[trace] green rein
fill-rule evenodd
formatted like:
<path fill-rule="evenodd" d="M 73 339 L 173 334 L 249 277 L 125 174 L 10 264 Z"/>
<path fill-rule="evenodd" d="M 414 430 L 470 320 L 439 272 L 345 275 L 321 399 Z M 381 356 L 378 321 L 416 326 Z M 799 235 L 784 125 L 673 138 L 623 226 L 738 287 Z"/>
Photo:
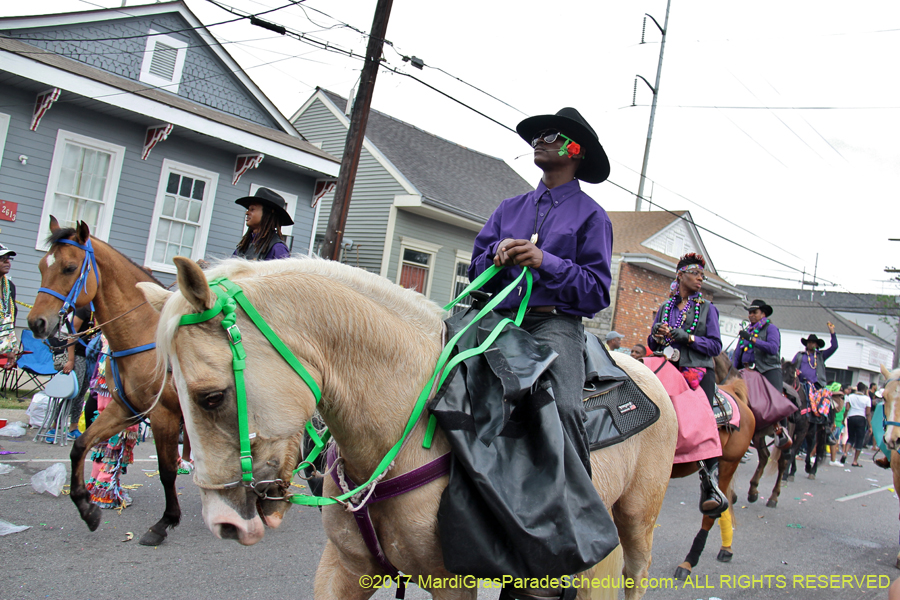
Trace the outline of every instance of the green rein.
<path fill-rule="evenodd" d="M 431 392 L 440 388 L 455 366 L 468 358 L 485 352 L 509 322 L 520 326 L 526 312 L 532 289 L 532 274 L 528 268 L 523 268 L 519 276 L 488 302 L 471 321 L 444 346 L 430 379 L 419 395 L 401 438 L 386 454 L 368 480 L 357 488 L 338 496 L 330 498 L 293 494 L 282 498 L 295 504 L 317 506 L 344 503 L 373 483 L 388 469 L 421 416 Z M 238 305 L 288 364 L 305 382 L 313 394 L 318 405 L 322 397 L 321 389 L 306 369 L 282 341 L 245 296 L 241 288 L 224 276 L 209 281 L 210 288 L 217 294 L 217 302 L 207 311 L 182 316 L 178 326 L 207 322 L 222 313 L 221 324 L 230 342 L 233 359 L 240 443 L 241 480 L 226 484 L 200 486 L 209 489 L 230 489 L 240 486 L 249 487 L 263 496 L 256 488 L 257 483 L 274 483 L 269 481 L 256 483 L 253 476 L 253 466 L 247 407 L 247 397 L 244 373 L 247 355 L 242 343 L 241 333 L 236 323 Z M 526 290 L 514 319 L 505 318 L 500 321 L 481 345 L 450 357 L 456 343 L 465 331 L 493 309 L 516 288 L 524 277 L 526 281 Z M 293 470 L 294 474 L 313 462 L 322 452 L 331 434 L 327 430 L 320 436 L 309 420 L 304 427 L 314 444 L 314 450 Z M 448 310 L 473 291 L 480 288 L 500 271 L 501 267 L 492 265 L 466 287 L 461 294 L 443 309 Z M 430 448 L 437 423 L 432 415 L 428 422 L 423 447 Z"/>

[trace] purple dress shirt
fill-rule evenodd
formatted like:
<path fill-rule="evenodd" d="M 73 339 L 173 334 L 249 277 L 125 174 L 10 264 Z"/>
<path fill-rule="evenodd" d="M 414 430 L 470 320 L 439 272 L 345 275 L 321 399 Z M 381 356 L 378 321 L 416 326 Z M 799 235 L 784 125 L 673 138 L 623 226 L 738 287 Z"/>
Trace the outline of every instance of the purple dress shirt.
<path fill-rule="evenodd" d="M 529 306 L 555 306 L 560 313 L 589 318 L 610 304 L 611 264 L 613 235 L 611 222 L 603 208 L 581 190 L 578 180 L 574 180 L 549 190 L 541 180 L 535 191 L 502 201 L 476 238 L 468 274 L 471 281 L 492 265 L 498 244 L 505 239 L 530 239 L 536 231 L 539 235 L 536 246 L 543 252 L 542 265 L 533 271 L 534 283 Z M 519 275 L 522 268 L 514 266 L 503 270 L 484 286 L 485 291 L 498 292 Z M 524 282 L 496 308 L 501 309 L 517 308 L 525 291 Z"/>
<path fill-rule="evenodd" d="M 818 383 L 817 367 L 820 362 L 824 363 L 837 349 L 837 341 L 836 334 L 832 334 L 829 347 L 825 351 L 817 350 L 815 358 L 806 351 L 800 352 L 797 356 L 799 364 L 798 367 L 802 377 L 807 381 L 813 384 Z"/>
<path fill-rule="evenodd" d="M 780 331 L 771 321 L 766 328 L 766 333 L 767 339 L 764 341 L 758 339 L 753 342 L 753 348 L 749 347 L 750 342 L 739 338 L 740 342 L 736 350 L 734 364 L 735 368 L 740 369 L 748 365 L 755 363 L 755 352 L 757 348 L 764 353 L 776 355 L 780 358 Z M 755 324 L 751 324 L 748 328 L 748 331 L 753 331 Z M 746 346 L 747 350 L 743 351 Z"/>
<path fill-rule="evenodd" d="M 695 338 L 694 343 L 690 345 L 692 350 L 711 357 L 717 356 L 722 351 L 722 345 L 719 324 L 719 314 L 717 308 L 709 302 L 709 310 L 707 314 L 705 334 L 702 336 L 694 334 Z M 651 350 L 656 351 L 660 350 L 665 346 L 657 342 L 651 332 L 647 340 Z M 673 303 L 669 316 L 669 323 L 675 323 L 677 319 L 679 300 Z M 658 311 L 654 323 L 661 322 L 660 316 L 665 304 Z M 682 345 L 674 342 L 669 345 L 681 351 Z M 680 329 L 685 329 L 691 323 L 683 323 Z M 690 313 L 687 318 L 691 317 Z"/>

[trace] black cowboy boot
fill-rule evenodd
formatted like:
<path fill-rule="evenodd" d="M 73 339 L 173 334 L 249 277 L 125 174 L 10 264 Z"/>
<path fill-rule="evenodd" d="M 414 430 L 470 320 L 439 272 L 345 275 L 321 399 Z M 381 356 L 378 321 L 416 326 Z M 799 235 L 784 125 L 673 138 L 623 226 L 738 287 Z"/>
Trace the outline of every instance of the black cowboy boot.
<path fill-rule="evenodd" d="M 702 514 L 715 518 L 719 517 L 727 509 L 729 505 L 724 493 L 718 488 L 718 458 L 700 460 L 700 472 L 699 473 L 701 481 L 701 489 L 700 510 Z"/>

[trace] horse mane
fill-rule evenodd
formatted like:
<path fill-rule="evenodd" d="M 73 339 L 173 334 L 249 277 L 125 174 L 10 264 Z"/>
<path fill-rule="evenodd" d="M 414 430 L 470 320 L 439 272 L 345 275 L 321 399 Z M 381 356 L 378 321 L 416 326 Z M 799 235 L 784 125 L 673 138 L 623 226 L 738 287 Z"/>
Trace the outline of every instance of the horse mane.
<path fill-rule="evenodd" d="M 143 275 L 145 281 L 149 281 L 155 283 L 161 287 L 166 287 L 162 283 L 135 261 L 128 257 L 112 246 L 93 236 L 90 237 L 95 241 L 103 243 L 122 258 L 125 262 L 129 263 L 140 271 Z M 50 246 L 50 250 L 59 245 L 61 240 L 65 239 L 67 240 L 74 236 L 77 232 L 74 228 L 59 228 L 47 238 L 46 243 Z"/>
<path fill-rule="evenodd" d="M 422 295 L 410 289 L 405 289 L 378 275 L 334 261 L 326 260 L 316 257 L 296 256 L 291 258 L 267 261 L 249 261 L 238 258 L 223 259 L 205 272 L 208 281 L 220 277 L 225 277 L 237 283 L 243 280 L 295 274 L 321 277 L 352 290 L 397 314 L 405 321 L 417 325 L 425 331 L 437 329 L 444 312 L 442 308 Z M 181 316 L 195 311 L 179 292 L 167 301 L 160 314 L 160 323 L 157 335 L 157 346 L 166 354 L 170 354 Z"/>

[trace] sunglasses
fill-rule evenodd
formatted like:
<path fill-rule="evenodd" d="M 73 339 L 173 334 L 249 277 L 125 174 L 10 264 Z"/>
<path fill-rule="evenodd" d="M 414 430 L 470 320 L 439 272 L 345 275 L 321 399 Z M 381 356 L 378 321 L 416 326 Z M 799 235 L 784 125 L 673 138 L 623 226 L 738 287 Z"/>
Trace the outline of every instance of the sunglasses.
<path fill-rule="evenodd" d="M 701 280 L 705 280 L 706 276 L 704 275 L 703 271 L 697 270 L 689 270 L 683 272 L 687 274 L 695 277 L 699 277 Z"/>
<path fill-rule="evenodd" d="M 14 258 L 10 256 L 0 256 L 0 262 L 10 262 L 14 260 Z"/>
<path fill-rule="evenodd" d="M 546 131 L 548 132 L 539 133 L 531 142 L 532 147 L 536 147 L 538 143 L 543 142 L 548 144 L 552 144 L 560 137 L 571 142 L 572 140 L 566 136 L 557 131 Z"/>

